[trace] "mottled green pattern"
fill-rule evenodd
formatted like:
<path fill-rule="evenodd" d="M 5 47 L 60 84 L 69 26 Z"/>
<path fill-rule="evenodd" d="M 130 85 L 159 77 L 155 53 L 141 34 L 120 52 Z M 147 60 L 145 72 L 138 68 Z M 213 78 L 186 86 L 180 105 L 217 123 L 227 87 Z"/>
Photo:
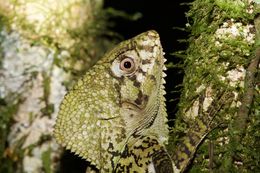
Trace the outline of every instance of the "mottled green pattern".
<path fill-rule="evenodd" d="M 169 173 L 173 172 L 173 167 L 172 162 L 169 155 L 166 150 L 157 140 L 157 139 L 149 137 L 141 136 L 138 141 L 133 144 L 132 146 L 127 144 L 125 148 L 125 149 L 120 157 L 120 159 L 116 166 L 115 172 L 130 172 L 128 171 L 134 172 L 143 173 L 147 172 L 147 170 L 152 173 L 152 172 L 161 173 Z M 138 166 L 132 166 L 134 162 Z M 148 168 L 149 169 L 144 169 L 144 168 Z"/>
<path fill-rule="evenodd" d="M 74 87 L 65 97 L 60 107 L 60 111 L 56 122 L 54 134 L 58 142 L 68 149 L 89 161 L 98 168 L 102 172 L 120 172 L 120 166 L 132 172 L 137 169 L 139 173 L 148 171 L 152 172 L 162 169 L 163 164 L 167 163 L 167 167 L 172 171 L 172 163 L 164 147 L 168 139 L 167 115 L 165 108 L 165 100 L 163 96 L 165 93 L 163 84 L 165 83 L 163 70 L 165 70 L 163 53 L 158 34 L 154 31 L 148 31 L 137 36 L 120 44 L 102 58 Z M 136 146 L 142 146 L 141 152 L 137 155 L 135 154 Z M 166 159 L 160 159 L 159 153 L 164 153 L 161 157 Z M 144 139 L 152 139 L 145 142 Z"/>

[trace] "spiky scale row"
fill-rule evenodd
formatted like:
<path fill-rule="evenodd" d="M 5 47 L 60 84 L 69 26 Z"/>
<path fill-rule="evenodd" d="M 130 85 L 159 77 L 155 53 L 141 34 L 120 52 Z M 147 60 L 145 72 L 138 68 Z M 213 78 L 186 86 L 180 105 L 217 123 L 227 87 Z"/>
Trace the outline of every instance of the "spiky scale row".
<path fill-rule="evenodd" d="M 165 107 L 164 86 L 165 80 L 162 78 L 167 75 L 162 71 L 165 70 L 163 53 L 158 34 L 154 31 L 148 31 L 122 43 L 104 56 L 74 87 L 65 97 L 60 107 L 60 111 L 56 122 L 54 134 L 58 142 L 68 149 L 89 161 L 98 168 L 102 172 L 120 172 L 121 168 L 126 169 L 131 172 L 138 169 L 138 172 L 157 172 L 167 165 L 169 173 L 173 171 L 173 165 L 166 151 L 164 146 L 168 139 L 168 135 L 167 116 Z M 141 149 L 139 153 L 137 148 Z"/>

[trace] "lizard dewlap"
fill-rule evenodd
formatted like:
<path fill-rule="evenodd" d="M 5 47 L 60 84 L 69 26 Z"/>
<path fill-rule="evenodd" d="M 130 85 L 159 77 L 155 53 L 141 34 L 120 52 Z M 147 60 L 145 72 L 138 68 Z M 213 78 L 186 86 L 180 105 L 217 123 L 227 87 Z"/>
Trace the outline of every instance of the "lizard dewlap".
<path fill-rule="evenodd" d="M 168 139 L 167 115 L 165 110 L 164 83 L 165 70 L 163 53 L 158 33 L 155 31 L 148 31 L 131 39 L 124 41 L 108 53 L 89 70 L 65 96 L 60 106 L 60 110 L 55 125 L 54 135 L 58 142 L 69 150 L 75 153 L 88 161 L 102 172 L 136 172 L 140 173 L 147 172 L 173 172 L 173 167 L 172 162 L 164 147 Z"/>

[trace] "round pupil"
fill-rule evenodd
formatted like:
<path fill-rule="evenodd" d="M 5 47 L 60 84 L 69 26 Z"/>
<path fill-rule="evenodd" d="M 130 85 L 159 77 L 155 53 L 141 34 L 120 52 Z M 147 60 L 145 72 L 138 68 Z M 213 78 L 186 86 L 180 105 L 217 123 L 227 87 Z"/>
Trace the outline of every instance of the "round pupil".
<path fill-rule="evenodd" d="M 125 63 L 124 61 L 124 67 L 127 69 L 131 68 L 131 62 L 130 61 L 126 61 Z"/>

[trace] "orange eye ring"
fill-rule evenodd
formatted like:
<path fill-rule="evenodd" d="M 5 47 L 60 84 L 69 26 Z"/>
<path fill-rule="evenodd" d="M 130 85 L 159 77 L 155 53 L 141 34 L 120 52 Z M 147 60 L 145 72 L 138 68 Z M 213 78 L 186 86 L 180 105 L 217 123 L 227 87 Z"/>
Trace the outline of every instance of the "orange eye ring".
<path fill-rule="evenodd" d="M 135 63 L 133 59 L 129 57 L 125 57 L 127 58 L 122 59 L 120 63 L 120 69 L 125 72 L 128 73 L 132 73 L 135 69 Z"/>

